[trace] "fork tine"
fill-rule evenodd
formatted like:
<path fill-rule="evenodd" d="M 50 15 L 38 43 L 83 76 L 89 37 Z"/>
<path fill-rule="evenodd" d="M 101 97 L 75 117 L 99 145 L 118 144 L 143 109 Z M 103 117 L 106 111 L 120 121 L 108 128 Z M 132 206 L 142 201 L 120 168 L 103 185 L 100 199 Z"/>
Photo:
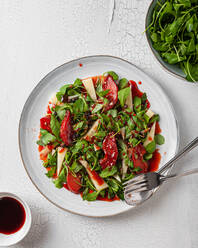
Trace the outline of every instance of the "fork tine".
<path fill-rule="evenodd" d="M 128 185 L 135 182 L 139 181 L 145 178 L 145 174 L 141 174 L 141 175 L 136 176 L 128 181 L 124 182 L 123 185 L 123 186 Z"/>
<path fill-rule="evenodd" d="M 145 179 L 140 180 L 135 182 L 130 182 L 132 183 L 128 184 L 126 186 L 122 187 L 126 190 L 131 187 L 136 185 L 137 186 L 142 183 L 146 183 L 148 181 Z"/>
<path fill-rule="evenodd" d="M 146 187 L 142 187 L 135 190 L 132 190 L 124 194 L 127 194 L 132 193 L 130 194 L 141 192 L 146 191 L 149 189 Z"/>
<path fill-rule="evenodd" d="M 139 183 L 141 184 L 131 185 L 132 186 L 128 188 L 123 192 L 126 194 L 137 191 L 138 190 L 143 191 L 140 189 L 145 188 L 147 189 L 147 183 L 145 182 L 141 183 L 143 182 Z"/>

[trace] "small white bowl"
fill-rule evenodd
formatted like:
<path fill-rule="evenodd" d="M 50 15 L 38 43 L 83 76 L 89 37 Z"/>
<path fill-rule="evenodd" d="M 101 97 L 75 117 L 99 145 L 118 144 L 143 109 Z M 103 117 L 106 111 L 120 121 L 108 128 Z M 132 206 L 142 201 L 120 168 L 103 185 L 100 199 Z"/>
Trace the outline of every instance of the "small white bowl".
<path fill-rule="evenodd" d="M 31 213 L 30 209 L 26 202 L 25 202 L 20 198 L 14 194 L 5 192 L 1 192 L 0 195 L 0 199 L 4 197 L 10 197 L 15 199 L 21 203 L 25 210 L 26 216 L 25 222 L 21 229 L 15 233 L 7 235 L 0 233 L 0 247 L 4 247 L 13 245 L 17 243 L 23 239 L 26 236 L 30 229 L 32 220 Z"/>

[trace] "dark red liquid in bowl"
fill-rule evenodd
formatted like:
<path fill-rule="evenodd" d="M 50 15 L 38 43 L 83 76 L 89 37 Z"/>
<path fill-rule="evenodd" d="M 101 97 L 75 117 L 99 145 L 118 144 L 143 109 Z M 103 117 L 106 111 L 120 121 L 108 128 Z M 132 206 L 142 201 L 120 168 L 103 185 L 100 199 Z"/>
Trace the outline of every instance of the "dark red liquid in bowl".
<path fill-rule="evenodd" d="M 0 233 L 7 234 L 7 235 L 15 233 L 21 229 L 25 222 L 26 216 L 25 210 L 22 204 L 17 200 L 13 198 L 9 197 L 2 197 L 4 198 L 0 198 Z"/>

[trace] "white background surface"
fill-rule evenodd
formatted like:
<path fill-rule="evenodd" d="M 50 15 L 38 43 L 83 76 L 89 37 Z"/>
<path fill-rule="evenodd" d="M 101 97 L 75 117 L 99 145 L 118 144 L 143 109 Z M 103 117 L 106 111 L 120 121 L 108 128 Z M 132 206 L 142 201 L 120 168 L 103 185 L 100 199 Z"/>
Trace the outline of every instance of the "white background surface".
<path fill-rule="evenodd" d="M 198 134 L 198 86 L 183 82 L 166 73 L 158 64 L 148 48 L 145 36 L 143 33 L 145 16 L 150 0 L 115 0 L 115 6 L 111 0 L 41 0 L 0 0 L 0 73 L 1 77 L 0 84 L 0 128 L 1 132 L 0 155 L 1 160 L 0 171 L 0 191 L 10 191 L 17 194 L 25 199 L 31 207 L 33 218 L 32 228 L 28 236 L 20 243 L 14 247 L 19 248 L 30 247 L 41 248 L 67 247 L 76 248 L 104 247 L 167 248 L 198 248 L 198 216 L 197 212 L 198 198 L 198 176 L 187 177 L 168 185 L 164 185 L 161 189 L 152 199 L 142 206 L 127 213 L 118 216 L 100 219 L 82 217 L 65 212 L 55 207 L 40 195 L 31 182 L 25 172 L 19 155 L 17 134 L 20 115 L 23 105 L 29 94 L 39 80 L 55 67 L 77 57 L 98 54 L 106 54 L 119 56 L 132 62 L 152 76 L 164 89 L 169 96 L 174 106 L 180 126 L 181 143 L 180 148 Z M 179 170 L 198 166 L 196 161 L 198 157 L 198 152 L 196 149 L 178 164 Z M 112 12 L 114 7 L 114 17 L 111 25 Z"/>

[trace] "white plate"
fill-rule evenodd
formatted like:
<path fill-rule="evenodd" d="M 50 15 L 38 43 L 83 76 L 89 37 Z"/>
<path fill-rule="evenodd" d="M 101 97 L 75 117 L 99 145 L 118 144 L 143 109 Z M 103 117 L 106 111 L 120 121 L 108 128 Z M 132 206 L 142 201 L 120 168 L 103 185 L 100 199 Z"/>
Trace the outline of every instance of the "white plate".
<path fill-rule="evenodd" d="M 91 56 L 82 58 L 66 63 L 52 71 L 47 76 L 42 79 L 32 92 L 26 102 L 22 112 L 19 127 L 19 145 L 24 166 L 30 178 L 39 191 L 50 201 L 57 206 L 65 210 L 82 215 L 96 217 L 101 217 L 115 215 L 126 211 L 132 208 L 132 207 L 121 201 L 107 202 L 99 201 L 91 202 L 83 201 L 79 195 L 76 195 L 64 189 L 57 189 L 51 181 L 45 175 L 46 170 L 43 167 L 41 161 L 40 161 L 36 142 L 38 138 L 39 130 L 40 118 L 45 115 L 48 102 L 51 96 L 64 84 L 73 82 L 77 78 L 85 78 L 91 76 L 99 75 L 107 71 L 112 70 L 119 74 L 120 77 L 126 77 L 127 79 L 143 82 L 139 86 L 140 90 L 147 93 L 148 98 L 151 104 L 151 109 L 155 112 L 160 114 L 160 125 L 166 141 L 164 145 L 160 147 L 160 152 L 162 156 L 160 167 L 176 154 L 178 143 L 178 128 L 174 112 L 171 103 L 161 88 L 148 76 L 134 65 L 126 61 L 115 57 L 98 55 L 100 56 Z M 83 63 L 81 68 L 78 63 Z"/>

